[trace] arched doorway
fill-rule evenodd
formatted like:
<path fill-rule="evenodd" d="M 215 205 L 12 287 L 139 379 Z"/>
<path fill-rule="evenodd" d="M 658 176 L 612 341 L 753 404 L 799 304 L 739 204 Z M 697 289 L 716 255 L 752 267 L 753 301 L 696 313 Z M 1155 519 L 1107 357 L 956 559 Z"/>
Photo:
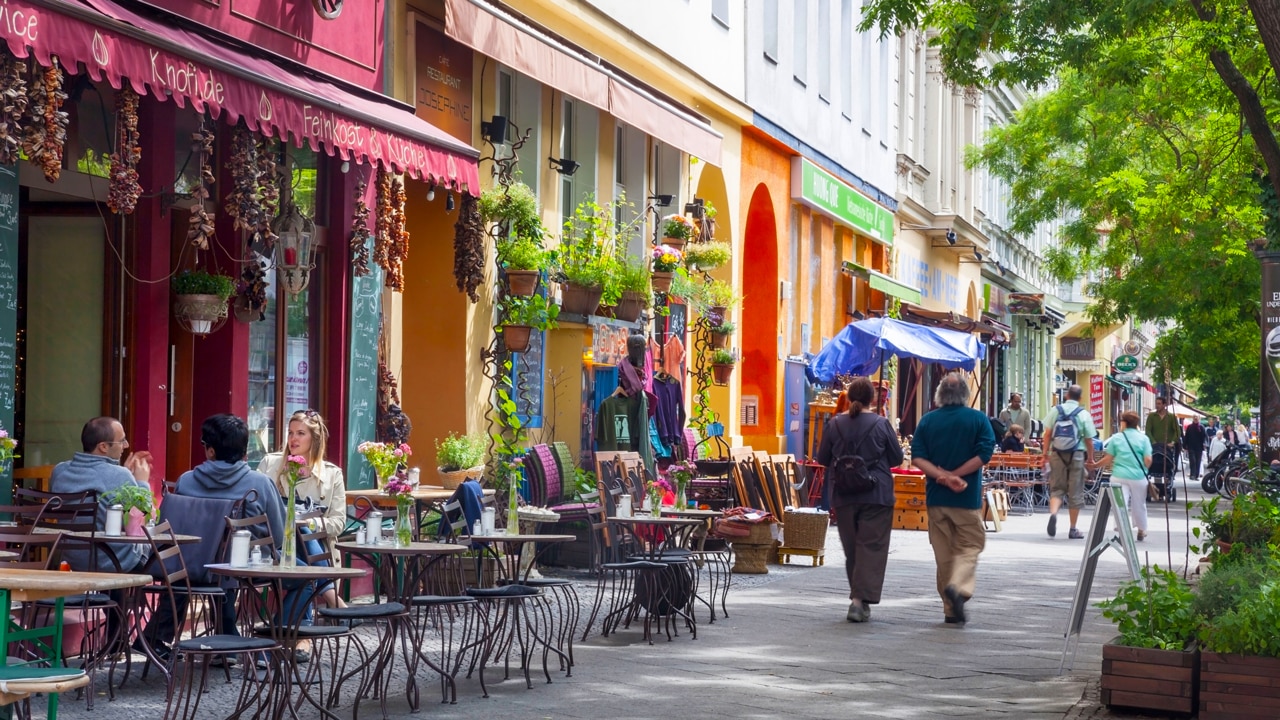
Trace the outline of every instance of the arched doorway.
<path fill-rule="evenodd" d="M 778 296 L 778 231 L 773 199 L 767 186 L 761 182 L 752 194 L 746 215 L 743 237 L 742 268 L 742 354 L 740 380 L 743 397 L 755 396 L 758 400 L 757 426 L 742 426 L 741 433 L 744 443 L 760 449 L 772 449 L 779 446 L 782 399 L 778 376 L 779 301 Z"/>
<path fill-rule="evenodd" d="M 702 168 L 698 178 L 696 196 L 715 208 L 715 241 L 732 243 L 733 227 L 727 191 L 722 170 L 716 166 L 707 165 Z M 709 405 L 725 426 L 726 437 L 741 435 L 739 413 L 731 411 L 739 407 L 736 392 L 737 382 L 743 374 L 739 371 L 734 373 L 735 377 L 725 386 L 712 385 L 709 389 Z M 711 275 L 717 280 L 723 281 L 739 288 L 734 282 L 735 265 L 731 262 L 711 271 Z M 741 348 L 743 333 L 739 331 L 732 341 L 731 350 L 734 346 Z M 728 320 L 733 320 L 736 309 L 730 309 Z M 740 328 L 748 327 L 739 319 L 738 324 Z"/>

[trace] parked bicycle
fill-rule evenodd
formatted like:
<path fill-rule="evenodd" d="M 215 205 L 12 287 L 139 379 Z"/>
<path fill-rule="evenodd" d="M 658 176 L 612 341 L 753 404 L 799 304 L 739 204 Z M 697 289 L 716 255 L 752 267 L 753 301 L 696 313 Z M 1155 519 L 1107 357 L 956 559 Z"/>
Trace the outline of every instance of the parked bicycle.
<path fill-rule="evenodd" d="M 1230 475 L 1240 475 L 1247 466 L 1247 459 L 1252 453 L 1252 446 L 1241 444 L 1239 445 L 1229 445 L 1209 461 L 1201 478 L 1202 489 L 1207 493 L 1223 493 L 1223 479 Z"/>

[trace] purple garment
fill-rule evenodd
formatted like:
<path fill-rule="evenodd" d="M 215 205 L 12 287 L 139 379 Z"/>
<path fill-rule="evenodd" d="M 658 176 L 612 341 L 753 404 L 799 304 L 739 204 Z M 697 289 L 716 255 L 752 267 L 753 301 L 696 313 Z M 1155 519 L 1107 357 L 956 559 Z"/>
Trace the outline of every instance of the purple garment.
<path fill-rule="evenodd" d="M 619 372 L 619 385 L 627 397 L 632 397 L 641 392 L 648 398 L 648 417 L 653 417 L 656 411 L 657 398 L 653 393 L 647 390 L 638 370 L 628 360 L 622 360 L 617 365 Z"/>
<path fill-rule="evenodd" d="M 682 442 L 686 415 L 683 403 L 683 390 L 680 381 L 670 376 L 655 378 L 654 393 L 657 398 L 655 420 L 658 436 L 663 444 L 673 449 Z"/>

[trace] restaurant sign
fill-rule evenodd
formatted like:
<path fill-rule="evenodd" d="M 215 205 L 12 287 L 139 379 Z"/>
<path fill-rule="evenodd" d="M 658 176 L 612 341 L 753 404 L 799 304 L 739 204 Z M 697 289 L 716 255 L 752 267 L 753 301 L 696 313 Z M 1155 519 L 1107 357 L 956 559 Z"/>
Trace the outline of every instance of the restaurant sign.
<path fill-rule="evenodd" d="M 797 156 L 792 158 L 791 177 L 791 194 L 793 199 L 823 213 L 863 234 L 871 237 L 886 245 L 893 245 L 893 213 L 805 158 Z"/>
<path fill-rule="evenodd" d="M 1061 339 L 1060 360 L 1095 360 L 1095 338 L 1089 338 L 1068 336 Z"/>

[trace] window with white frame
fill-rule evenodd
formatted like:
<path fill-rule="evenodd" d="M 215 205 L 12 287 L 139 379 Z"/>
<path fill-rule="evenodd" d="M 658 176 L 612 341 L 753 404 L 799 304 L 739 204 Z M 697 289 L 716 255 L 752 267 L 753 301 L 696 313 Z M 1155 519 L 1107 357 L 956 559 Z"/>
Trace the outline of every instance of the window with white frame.
<path fill-rule="evenodd" d="M 658 195 L 670 194 L 673 200 L 669 207 L 658 209 L 657 221 L 669 214 L 683 214 L 684 199 L 680 193 L 682 153 L 676 148 L 656 140 L 653 143 L 653 194 Z M 651 237 L 653 234 L 653 228 L 646 230 Z"/>
<path fill-rule="evenodd" d="M 539 187 L 538 178 L 542 165 L 540 148 L 540 116 L 541 86 L 536 80 L 506 68 L 499 68 L 497 76 L 496 114 L 508 119 L 506 141 L 497 147 L 496 152 L 500 158 L 510 157 L 513 144 L 528 131 L 528 139 L 520 149 L 520 161 L 515 165 L 521 180 L 537 193 Z"/>
<path fill-rule="evenodd" d="M 571 160 L 578 164 L 574 174 L 561 173 L 561 202 L 562 218 L 567 219 L 573 216 L 574 209 L 584 200 L 596 194 L 597 153 L 599 124 L 598 111 L 591 105 L 568 98 L 563 98 L 559 105 L 560 111 L 559 155 L 557 159 Z"/>
<path fill-rule="evenodd" d="M 841 73 L 840 105 L 843 116 L 852 121 L 853 109 L 854 83 L 855 75 L 852 58 L 852 42 L 854 18 L 853 13 L 852 0 L 841 0 L 841 6 L 840 27 L 841 37 L 839 66 Z"/>
<path fill-rule="evenodd" d="M 818 64 L 818 84 L 819 98 L 829 103 L 832 95 L 831 87 L 833 58 L 831 56 L 831 41 L 834 30 L 831 26 L 831 13 L 830 0 L 819 0 L 818 7 L 818 21 L 816 25 L 819 33 Z"/>
<path fill-rule="evenodd" d="M 793 35 L 793 79 L 801 85 L 807 85 L 807 63 L 808 47 L 807 26 L 809 2 L 794 2 Z"/>
<path fill-rule="evenodd" d="M 646 251 L 645 210 L 649 202 L 647 188 L 647 136 L 637 129 L 618 122 L 615 133 L 615 196 L 618 200 L 615 220 L 620 231 L 626 230 L 628 254 L 642 258 Z"/>
<path fill-rule="evenodd" d="M 763 53 L 767 61 L 777 65 L 779 54 L 778 24 L 779 14 L 777 0 L 763 0 L 763 16 L 761 25 L 763 30 Z"/>
<path fill-rule="evenodd" d="M 712 0 L 712 16 L 714 20 L 726 28 L 729 28 L 729 0 Z"/>

